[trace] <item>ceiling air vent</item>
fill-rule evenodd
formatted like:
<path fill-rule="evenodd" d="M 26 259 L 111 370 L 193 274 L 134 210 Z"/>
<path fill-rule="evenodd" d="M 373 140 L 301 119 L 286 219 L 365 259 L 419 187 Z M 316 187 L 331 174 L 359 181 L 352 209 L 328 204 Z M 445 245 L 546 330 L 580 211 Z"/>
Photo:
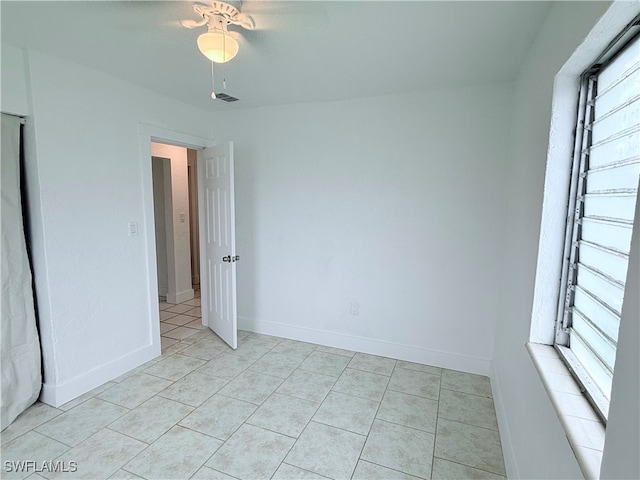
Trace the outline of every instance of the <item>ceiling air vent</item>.
<path fill-rule="evenodd" d="M 216 99 L 218 99 L 227 102 L 233 102 L 238 101 L 238 98 L 228 95 L 224 93 L 216 93 Z"/>

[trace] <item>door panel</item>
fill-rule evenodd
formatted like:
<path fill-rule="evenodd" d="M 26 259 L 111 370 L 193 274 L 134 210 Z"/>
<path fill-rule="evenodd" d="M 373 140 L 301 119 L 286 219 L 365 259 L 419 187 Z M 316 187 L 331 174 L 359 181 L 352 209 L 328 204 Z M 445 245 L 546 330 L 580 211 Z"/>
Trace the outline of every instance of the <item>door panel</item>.
<path fill-rule="evenodd" d="M 200 204 L 204 206 L 200 211 L 200 225 L 205 227 L 200 229 L 201 274 L 201 296 L 203 323 L 208 326 L 221 338 L 233 348 L 237 348 L 236 268 L 234 192 L 233 145 L 230 141 L 228 144 L 206 148 L 198 152 L 198 164 L 200 172 Z"/>

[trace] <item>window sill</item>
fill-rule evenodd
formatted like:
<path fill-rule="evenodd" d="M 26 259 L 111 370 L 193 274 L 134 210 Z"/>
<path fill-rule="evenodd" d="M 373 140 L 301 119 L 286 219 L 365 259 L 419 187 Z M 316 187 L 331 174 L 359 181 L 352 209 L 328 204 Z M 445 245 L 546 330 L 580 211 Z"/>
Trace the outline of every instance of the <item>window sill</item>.
<path fill-rule="evenodd" d="M 548 345 L 527 342 L 526 346 L 559 418 L 585 479 L 595 479 L 599 478 L 605 435 L 605 428 L 591 405 L 582 393 L 579 386 L 553 347 Z"/>

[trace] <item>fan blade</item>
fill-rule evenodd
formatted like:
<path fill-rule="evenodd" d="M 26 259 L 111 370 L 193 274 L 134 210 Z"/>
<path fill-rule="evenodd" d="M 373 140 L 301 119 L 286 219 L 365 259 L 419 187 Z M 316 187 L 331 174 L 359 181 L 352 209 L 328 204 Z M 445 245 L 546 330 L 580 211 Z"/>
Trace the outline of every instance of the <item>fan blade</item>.
<path fill-rule="evenodd" d="M 231 23 L 241 26 L 248 30 L 253 30 L 255 27 L 255 23 L 252 17 L 243 13 L 239 13 L 231 19 Z"/>
<path fill-rule="evenodd" d="M 184 20 L 179 23 L 185 27 L 191 29 L 203 26 L 203 25 L 207 24 L 208 20 L 207 18 L 203 18 L 203 19 L 199 21 L 189 20 Z"/>

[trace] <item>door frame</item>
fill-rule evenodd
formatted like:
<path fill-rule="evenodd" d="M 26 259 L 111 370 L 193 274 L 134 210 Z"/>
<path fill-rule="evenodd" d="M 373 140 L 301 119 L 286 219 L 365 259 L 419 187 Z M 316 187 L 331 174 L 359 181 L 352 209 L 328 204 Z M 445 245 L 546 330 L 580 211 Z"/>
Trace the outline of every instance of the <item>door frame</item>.
<path fill-rule="evenodd" d="M 156 142 L 198 150 L 216 145 L 213 139 L 197 136 L 160 127 L 140 123 L 139 127 L 140 161 L 142 176 L 143 214 L 142 226 L 139 230 L 141 236 L 144 236 L 146 255 L 148 313 L 147 321 L 152 349 L 156 357 L 161 355 L 160 322 L 158 306 L 158 286 L 156 258 L 156 244 L 154 210 L 151 143 Z M 203 185 L 198 180 L 198 195 Z"/>

